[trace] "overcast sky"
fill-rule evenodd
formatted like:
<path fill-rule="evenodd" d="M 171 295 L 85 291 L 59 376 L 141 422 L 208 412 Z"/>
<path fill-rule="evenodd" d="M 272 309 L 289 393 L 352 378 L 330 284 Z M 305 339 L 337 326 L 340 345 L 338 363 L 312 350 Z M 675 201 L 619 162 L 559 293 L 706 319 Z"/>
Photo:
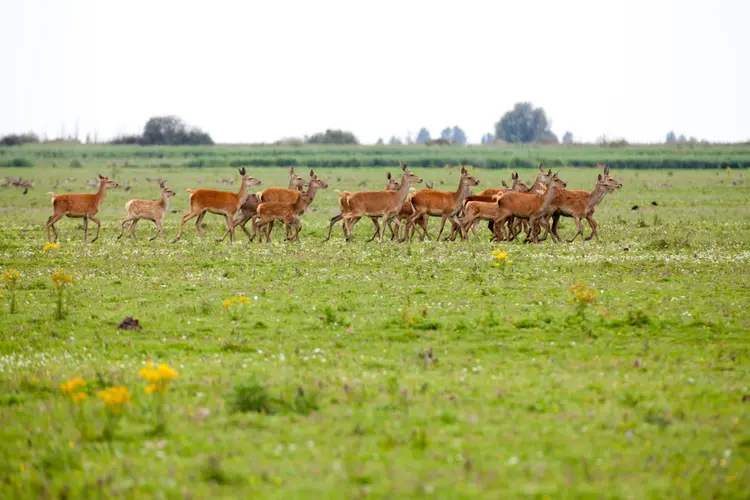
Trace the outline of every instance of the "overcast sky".
<path fill-rule="evenodd" d="M 594 141 L 601 135 L 641 142 L 661 142 L 669 130 L 714 141 L 750 140 L 750 0 L 675 0 L 397 1 L 317 0 L 313 1 L 17 0 L 0 0 L 0 134 L 31 131 L 51 137 L 78 129 L 81 138 L 96 132 L 100 140 L 124 133 L 138 133 L 150 116 L 175 114 L 210 133 L 217 142 L 260 142 L 336 128 L 351 130 L 364 142 L 415 133 L 425 125 L 435 137 L 445 126 L 460 125 L 474 143 L 518 100 L 544 107 L 557 135 L 572 131 L 577 140 Z"/>

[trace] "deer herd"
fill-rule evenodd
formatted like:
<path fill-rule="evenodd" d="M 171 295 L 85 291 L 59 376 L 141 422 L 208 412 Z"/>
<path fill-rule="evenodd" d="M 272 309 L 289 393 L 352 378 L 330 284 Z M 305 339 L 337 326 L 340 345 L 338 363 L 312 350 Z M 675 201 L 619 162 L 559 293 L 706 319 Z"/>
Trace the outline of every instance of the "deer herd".
<path fill-rule="evenodd" d="M 369 242 L 377 238 L 382 242 L 387 226 L 392 240 L 412 241 L 416 233 L 421 240 L 432 239 L 428 231 L 429 217 L 440 217 L 441 225 L 436 240 L 441 238 L 447 221 L 452 225 L 446 240 L 467 239 L 471 231 L 479 239 L 477 227 L 480 221 L 487 221 L 494 241 L 512 241 L 523 231 L 527 242 L 539 243 L 550 235 L 559 242 L 558 224 L 561 216 L 573 218 L 577 231 L 570 242 L 583 235 L 582 219 L 586 219 L 592 231 L 584 240 L 599 236 L 593 214 L 605 195 L 623 186 L 611 176 L 608 166 L 603 166 L 592 191 L 566 190 L 567 184 L 541 164 L 531 188 L 519 179 L 518 173 L 512 173 L 510 188 L 503 180 L 501 188 L 489 188 L 472 196 L 471 189 L 481 183 L 462 166 L 457 191 L 438 191 L 428 184 L 428 189 L 416 190 L 413 186 L 422 183 L 423 179 L 411 172 L 403 162 L 400 182 L 388 172 L 386 188 L 381 191 L 338 192 L 340 213 L 331 219 L 325 241 L 329 240 L 334 224 L 342 221 L 345 240 L 351 240 L 353 227 L 363 217 L 369 218 L 376 229 Z M 315 199 L 318 189 L 325 189 L 329 186 L 311 170 L 308 180 L 296 174 L 292 166 L 288 188 L 269 187 L 252 194 L 249 187 L 261 185 L 260 181 L 248 175 L 244 168 L 240 168 L 241 184 L 238 192 L 203 189 L 189 190 L 190 209 L 181 219 L 179 231 L 173 242 L 179 240 L 188 221 L 196 217 L 196 232 L 203 238 L 201 224 L 206 212 L 224 216 L 227 231 L 218 241 L 222 241 L 228 236 L 234 243 L 236 226 L 240 227 L 252 242 L 257 235 L 259 243 L 271 241 L 270 235 L 275 221 L 284 224 L 287 241 L 299 241 L 302 217 Z M 54 242 L 59 237 L 54 224 L 64 216 L 83 219 L 84 241 L 88 241 L 88 220 L 92 221 L 98 226 L 93 242 L 98 239 L 101 224 L 96 217 L 108 189 L 119 185 L 100 174 L 96 194 L 55 194 L 50 191 L 54 213 L 46 222 L 47 237 L 51 242 L 50 228 L 54 233 Z M 171 198 L 176 194 L 160 179 L 161 197 L 157 200 L 134 199 L 127 202 L 118 240 L 128 231 L 128 236 L 134 238 L 136 225 L 140 219 L 154 222 L 157 230 L 150 240 L 162 235 L 166 238 L 163 222 Z M 252 234 L 245 226 L 252 221 Z"/>

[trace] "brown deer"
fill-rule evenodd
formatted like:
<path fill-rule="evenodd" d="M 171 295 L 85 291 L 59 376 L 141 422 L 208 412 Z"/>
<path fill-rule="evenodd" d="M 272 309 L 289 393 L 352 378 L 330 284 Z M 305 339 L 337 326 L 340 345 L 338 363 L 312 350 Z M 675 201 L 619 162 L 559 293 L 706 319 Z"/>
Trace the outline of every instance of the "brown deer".
<path fill-rule="evenodd" d="M 52 192 L 47 193 L 52 196 L 52 202 L 54 214 L 47 219 L 46 226 L 48 237 L 48 241 L 52 241 L 50 235 L 50 227 L 54 233 L 54 241 L 57 242 L 58 234 L 54 225 L 58 220 L 65 216 L 72 218 L 83 218 L 84 230 L 84 241 L 87 241 L 88 225 L 89 219 L 97 225 L 97 229 L 95 237 L 90 241 L 93 243 L 98 239 L 100 230 L 100 222 L 95 216 L 98 212 L 108 189 L 118 187 L 117 183 L 108 179 L 106 176 L 99 175 L 99 190 L 94 194 L 61 194 L 57 195 Z"/>
<path fill-rule="evenodd" d="M 468 234 L 469 228 L 473 232 L 478 240 L 477 226 L 480 220 L 487 220 L 491 223 L 489 227 L 493 234 L 493 239 L 504 240 L 503 232 L 501 227 L 497 227 L 499 234 L 495 231 L 495 227 L 492 223 L 501 215 L 501 211 L 497 203 L 498 198 L 502 195 L 508 192 L 528 192 L 528 187 L 524 182 L 520 180 L 517 173 L 512 173 L 513 185 L 509 188 L 503 180 L 504 189 L 490 196 L 480 194 L 467 197 L 464 206 L 464 214 L 462 222 L 464 227 L 464 231 Z M 484 190 L 490 192 L 495 190 Z"/>
<path fill-rule="evenodd" d="M 408 220 L 407 227 L 415 226 L 418 221 L 425 234 L 429 238 L 426 228 L 422 223 L 424 215 L 441 217 L 441 227 L 437 237 L 439 239 L 444 229 L 445 223 L 449 219 L 457 225 L 463 239 L 464 236 L 463 229 L 458 218 L 458 214 L 463 206 L 463 201 L 469 194 L 470 188 L 479 184 L 479 181 L 468 173 L 465 167 L 462 167 L 459 185 L 456 192 L 447 192 L 432 190 L 420 190 L 412 197 L 411 202 L 415 212 Z M 409 239 L 413 238 L 413 232 Z"/>
<path fill-rule="evenodd" d="M 128 201 L 125 206 L 126 214 L 121 221 L 121 232 L 117 239 L 121 238 L 125 232 L 127 223 L 130 222 L 130 227 L 129 236 L 135 239 L 135 228 L 138 221 L 142 219 L 153 221 L 157 228 L 156 232 L 148 241 L 152 241 L 158 237 L 161 232 L 166 240 L 166 233 L 163 228 L 162 222 L 168 208 L 169 198 L 175 196 L 175 192 L 165 186 L 165 181 L 159 181 L 159 185 L 161 189 L 161 199 L 156 201 L 135 199 Z"/>
<path fill-rule="evenodd" d="M 407 163 L 402 163 L 402 177 L 399 189 L 394 191 L 366 191 L 350 193 L 340 193 L 339 202 L 344 219 L 344 230 L 347 242 L 351 239 L 353 220 L 366 216 L 374 219 L 381 244 L 383 235 L 377 220 L 378 216 L 383 218 L 383 225 L 387 226 L 390 221 L 395 219 L 396 226 L 400 232 L 401 222 L 396 219 L 407 197 L 411 183 L 419 184 L 423 180 L 408 170 Z"/>
<path fill-rule="evenodd" d="M 545 177 L 544 184 L 547 188 L 543 195 L 528 193 L 512 192 L 506 193 L 499 197 L 497 203 L 499 207 L 502 211 L 500 216 L 495 219 L 495 224 L 502 224 L 512 216 L 517 219 L 530 219 L 539 213 L 547 209 L 552 202 L 555 193 L 558 188 L 564 188 L 568 185 L 559 178 L 557 174 L 552 175 L 551 170 Z M 530 241 L 537 242 L 537 235 L 532 226 L 531 239 L 525 241 Z M 539 219 L 540 224 L 546 225 L 548 221 Z M 509 240 L 516 235 L 511 234 Z"/>
<path fill-rule="evenodd" d="M 181 238 L 186 222 L 197 216 L 196 229 L 200 237 L 203 238 L 203 233 L 200 226 L 203 218 L 207 212 L 224 216 L 226 220 L 226 226 L 230 233 L 230 242 L 234 243 L 234 227 L 231 221 L 248 195 L 248 186 L 261 185 L 260 181 L 248 175 L 244 167 L 239 170 L 242 180 L 239 192 L 235 193 L 231 192 L 205 189 L 185 190 L 190 193 L 190 211 L 182 217 L 179 231 L 173 242 L 177 241 Z"/>
<path fill-rule="evenodd" d="M 540 214 L 541 218 L 552 216 L 553 222 L 550 232 L 556 241 L 561 241 L 557 230 L 559 218 L 563 216 L 573 218 L 577 228 L 577 232 L 569 242 L 574 241 L 579 234 L 583 237 L 581 219 L 585 218 L 593 232 L 583 240 L 588 241 L 594 236 L 598 238 L 597 224 L 593 217 L 597 206 L 604 198 L 606 194 L 621 188 L 622 184 L 610 175 L 609 168 L 605 166 L 604 175 L 598 175 L 597 182 L 593 191 L 567 190 L 561 189 L 556 192 L 550 209 L 544 214 Z"/>
<path fill-rule="evenodd" d="M 387 172 L 387 181 L 385 190 L 391 191 L 395 191 L 399 189 L 400 185 L 392 176 L 390 172 Z M 341 212 L 333 218 L 331 218 L 327 235 L 325 241 L 329 240 L 331 236 L 332 228 L 336 223 L 344 218 L 343 212 Z M 374 240 L 379 234 L 379 226 L 377 223 L 377 217 L 370 217 L 376 227 L 376 231 L 368 241 Z M 357 218 L 352 220 L 351 226 L 353 226 L 361 219 Z M 339 195 L 341 196 L 345 194 L 347 195 L 352 194 L 345 191 L 343 192 L 339 191 Z"/>
<path fill-rule="evenodd" d="M 307 191 L 299 195 L 296 201 L 291 203 L 285 202 L 263 202 L 258 205 L 256 214 L 253 218 L 253 227 L 254 233 L 261 232 L 259 238 L 259 244 L 262 243 L 264 233 L 266 238 L 266 242 L 270 244 L 270 224 L 275 220 L 279 220 L 284 222 L 287 230 L 287 241 L 298 241 L 298 235 L 301 229 L 301 225 L 299 218 L 307 209 L 314 199 L 318 188 L 324 189 L 328 187 L 327 183 L 316 176 L 311 169 L 310 178 Z M 292 228 L 296 231 L 291 237 Z"/>
<path fill-rule="evenodd" d="M 240 226 L 248 237 L 251 243 L 255 237 L 255 233 L 252 234 L 247 230 L 246 225 L 256 213 L 257 207 L 260 202 L 259 195 L 255 193 L 250 193 L 244 203 L 242 204 L 238 213 L 239 217 L 232 222 L 234 227 Z M 288 189 L 300 192 L 303 190 L 305 182 L 303 177 L 295 174 L 294 167 L 290 167 L 290 179 Z M 227 230 L 224 235 L 216 241 L 218 242 L 223 241 L 229 233 Z"/>
<path fill-rule="evenodd" d="M 551 170 L 545 172 L 544 164 L 541 161 L 539 167 L 539 172 L 531 188 L 526 191 L 532 194 L 543 195 L 546 188 L 546 182 L 548 182 L 548 177 L 552 175 Z M 507 221 L 510 240 L 514 239 L 517 234 L 521 231 L 525 231 L 527 238 L 530 238 L 530 227 L 526 219 L 520 219 L 516 220 L 513 216 Z M 489 221 L 488 226 L 493 233 L 497 234 L 494 229 L 494 221 Z"/>

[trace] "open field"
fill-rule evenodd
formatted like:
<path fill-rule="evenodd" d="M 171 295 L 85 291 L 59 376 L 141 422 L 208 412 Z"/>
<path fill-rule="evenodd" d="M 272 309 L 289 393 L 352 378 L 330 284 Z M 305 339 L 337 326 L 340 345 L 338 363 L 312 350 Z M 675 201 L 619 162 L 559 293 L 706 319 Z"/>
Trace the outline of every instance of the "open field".
<path fill-rule="evenodd" d="M 17 312 L 9 315 L 9 291 L 0 296 L 0 497 L 112 495 L 167 497 L 249 496 L 350 498 L 359 496 L 514 497 L 649 497 L 746 498 L 750 487 L 750 233 L 750 180 L 744 170 L 613 170 L 625 187 L 606 198 L 597 211 L 601 241 L 569 244 L 491 243 L 484 223 L 481 241 L 367 244 L 373 225 L 365 219 L 355 227 L 355 241 L 345 244 L 338 225 L 330 242 L 321 240 L 337 207 L 335 190 L 382 189 L 386 168 L 315 168 L 327 183 L 304 218 L 301 244 L 283 244 L 277 227 L 272 246 L 249 245 L 241 230 L 234 245 L 213 243 L 224 232 L 221 217 L 206 215 L 206 241 L 199 241 L 191 221 L 180 243 L 146 242 L 155 229 L 149 221 L 138 224 L 138 241 L 116 239 L 125 202 L 132 198 L 157 199 L 158 186 L 144 177 L 163 177 L 175 192 L 165 224 L 171 240 L 187 207 L 187 188 L 238 189 L 236 169 L 144 168 L 158 160 L 134 160 L 138 168 L 111 167 L 111 159 L 83 157 L 83 168 L 70 168 L 66 159 L 36 158 L 33 169 L 0 168 L 0 177 L 21 175 L 36 182 L 26 195 L 16 188 L 0 189 L 0 273 L 18 269 Z M 98 172 L 132 188 L 109 191 L 99 216 L 103 228 L 99 242 L 84 245 L 81 220 L 61 219 L 61 248 L 46 250 L 43 223 L 52 212 L 48 192 L 94 192 L 82 184 Z M 97 392 L 110 386 L 126 386 L 132 395 L 110 440 L 102 436 L 108 418 Z M 179 373 L 166 393 L 146 394 L 139 372 L 148 360 L 169 365 Z M 56 294 L 49 274 L 64 268 L 76 281 L 64 294 L 66 318 L 54 320 Z M 598 169 L 561 167 L 560 174 L 570 189 L 592 189 Z M 455 189 L 457 168 L 411 169 L 439 189 Z M 60 391 L 60 384 L 78 375 L 85 377 L 87 399 L 78 406 Z M 287 169 L 247 167 L 266 186 L 287 184 Z M 484 189 L 511 177 L 507 169 L 474 170 Z M 594 303 L 577 306 L 568 288 L 578 281 L 594 292 Z M 492 249 L 505 250 L 513 261 L 504 268 L 493 267 Z M 118 323 L 131 314 L 144 326 L 140 331 L 117 330 Z M 562 220 L 561 235 L 570 237 L 574 231 L 570 218 Z M 224 300 L 245 296 L 250 302 L 224 306 Z M 526 168 L 520 175 L 529 184 L 536 172 Z M 236 179 L 230 188 L 217 183 L 221 177 Z M 162 396 L 165 407 L 162 421 L 156 408 Z"/>

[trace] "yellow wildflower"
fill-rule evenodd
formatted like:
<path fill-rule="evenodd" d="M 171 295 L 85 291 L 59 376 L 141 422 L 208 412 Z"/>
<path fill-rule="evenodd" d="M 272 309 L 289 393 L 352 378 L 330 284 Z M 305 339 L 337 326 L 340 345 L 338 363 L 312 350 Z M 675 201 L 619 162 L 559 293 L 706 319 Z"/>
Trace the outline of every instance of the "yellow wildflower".
<path fill-rule="evenodd" d="M 119 415 L 120 412 L 123 406 L 131 401 L 131 396 L 127 388 L 123 386 L 118 387 L 110 387 L 103 391 L 97 392 L 97 397 L 103 401 L 107 410 L 114 415 Z"/>
<path fill-rule="evenodd" d="M 225 310 L 230 308 L 232 304 L 232 301 L 229 299 L 223 301 L 222 306 Z"/>
<path fill-rule="evenodd" d="M 71 396 L 73 400 L 76 404 L 80 404 L 84 402 L 87 398 L 88 396 L 86 393 L 82 392 L 77 392 L 72 394 L 71 395 Z"/>
<path fill-rule="evenodd" d="M 43 249 L 44 251 L 48 251 L 54 249 L 58 249 L 60 248 L 60 244 L 58 243 L 48 243 L 44 245 Z"/>
<path fill-rule="evenodd" d="M 166 364 L 160 364 L 157 368 L 153 368 L 153 363 L 149 361 L 146 366 L 139 371 L 140 376 L 144 378 L 149 383 L 143 390 L 148 394 L 152 394 L 156 392 L 164 393 L 168 390 L 169 382 L 177 378 L 178 374 L 177 372 Z"/>
<path fill-rule="evenodd" d="M 52 273 L 50 277 L 55 287 L 59 289 L 69 284 L 74 284 L 75 282 L 74 278 L 63 270 L 59 270 Z"/>
<path fill-rule="evenodd" d="M 78 389 L 85 386 L 86 384 L 85 380 L 80 376 L 76 376 L 65 383 L 61 384 L 61 390 L 66 394 L 72 394 L 79 391 Z"/>
<path fill-rule="evenodd" d="M 2 280 L 11 284 L 15 284 L 20 277 L 20 272 L 12 268 L 7 271 L 1 275 Z"/>
<path fill-rule="evenodd" d="M 595 295 L 593 290 L 587 289 L 582 282 L 578 282 L 570 286 L 569 292 L 573 297 L 571 298 L 571 302 L 579 304 L 584 304 L 593 303 L 595 299 Z"/>

